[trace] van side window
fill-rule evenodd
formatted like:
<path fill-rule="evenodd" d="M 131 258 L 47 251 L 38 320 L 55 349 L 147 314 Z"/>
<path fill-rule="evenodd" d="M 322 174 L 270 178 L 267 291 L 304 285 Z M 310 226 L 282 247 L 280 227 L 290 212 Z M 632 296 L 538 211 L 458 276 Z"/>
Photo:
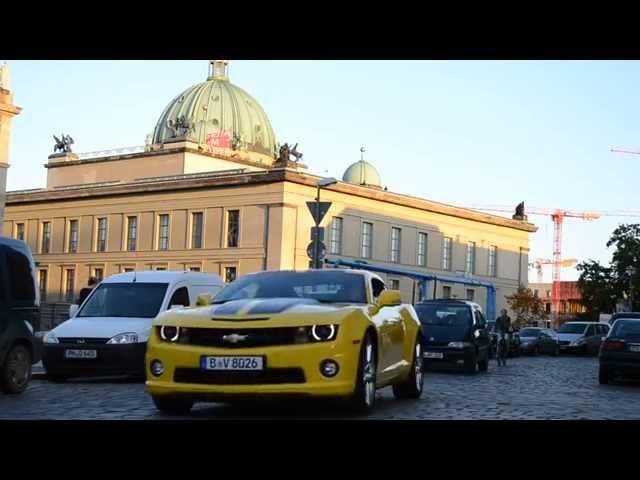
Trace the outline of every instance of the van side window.
<path fill-rule="evenodd" d="M 385 288 L 384 284 L 381 280 L 374 278 L 372 280 L 372 290 L 374 298 L 375 299 L 377 299 Z"/>
<path fill-rule="evenodd" d="M 189 295 L 188 291 L 186 287 L 181 287 L 174 292 L 168 305 L 169 309 L 173 305 L 182 305 L 186 307 L 190 306 L 190 302 Z"/>
<path fill-rule="evenodd" d="M 11 302 L 32 304 L 35 300 L 35 286 L 33 277 L 31 271 L 31 267 L 29 259 L 20 252 L 13 250 L 8 250 L 6 254 L 6 261 L 8 269 L 8 277 L 12 280 L 9 282 L 10 290 Z"/>
<path fill-rule="evenodd" d="M 485 320 L 485 319 L 481 311 L 479 310 L 475 310 L 476 325 L 477 324 L 482 324 L 486 323 Z"/>

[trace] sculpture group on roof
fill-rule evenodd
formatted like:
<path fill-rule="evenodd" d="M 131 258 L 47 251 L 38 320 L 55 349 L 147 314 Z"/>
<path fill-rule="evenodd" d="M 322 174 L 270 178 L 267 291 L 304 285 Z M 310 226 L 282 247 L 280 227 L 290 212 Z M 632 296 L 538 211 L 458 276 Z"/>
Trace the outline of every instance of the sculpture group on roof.
<path fill-rule="evenodd" d="M 297 151 L 298 142 L 291 149 L 290 144 L 286 143 L 281 145 L 279 150 L 278 161 L 287 164 L 285 163 L 289 162 L 291 157 L 294 157 L 296 164 L 300 161 L 303 156 L 302 152 Z"/>
<path fill-rule="evenodd" d="M 54 148 L 54 153 L 60 152 L 63 153 L 72 153 L 71 145 L 75 142 L 70 135 L 61 134 L 61 139 L 54 135 L 53 136 L 55 141 Z"/>

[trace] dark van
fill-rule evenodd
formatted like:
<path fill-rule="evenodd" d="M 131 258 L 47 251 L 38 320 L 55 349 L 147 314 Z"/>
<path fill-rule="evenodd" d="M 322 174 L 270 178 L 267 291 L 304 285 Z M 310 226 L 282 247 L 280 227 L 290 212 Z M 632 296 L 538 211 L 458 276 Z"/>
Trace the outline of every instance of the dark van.
<path fill-rule="evenodd" d="M 422 325 L 424 335 L 423 354 L 423 366 L 428 367 L 451 367 L 458 368 L 470 373 L 487 370 L 490 350 L 490 342 L 485 318 L 479 305 L 470 301 L 448 300 L 430 300 L 415 304 L 414 307 Z"/>
<path fill-rule="evenodd" d="M 0 236 L 0 390 L 11 394 L 22 393 L 27 387 L 31 377 L 32 365 L 40 361 L 41 353 L 41 343 L 33 334 L 39 327 L 40 314 L 39 309 L 39 297 L 35 275 L 35 265 L 29 248 L 25 242 Z"/>

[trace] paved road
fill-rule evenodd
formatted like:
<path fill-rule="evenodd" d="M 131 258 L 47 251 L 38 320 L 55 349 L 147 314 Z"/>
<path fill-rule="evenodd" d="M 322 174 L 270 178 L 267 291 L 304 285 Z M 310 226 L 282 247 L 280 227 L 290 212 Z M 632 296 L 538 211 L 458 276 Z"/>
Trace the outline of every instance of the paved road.
<path fill-rule="evenodd" d="M 389 387 L 380 391 L 376 411 L 368 418 L 377 419 L 640 419 L 640 382 L 626 382 L 608 386 L 599 386 L 597 379 L 598 362 L 594 357 L 523 357 L 510 360 L 508 366 L 498 368 L 493 360 L 488 373 L 473 375 L 427 372 L 425 394 L 418 401 L 395 401 Z M 132 380 L 107 380 L 74 381 L 63 384 L 53 384 L 43 380 L 34 380 L 22 396 L 0 396 L 0 419 L 155 419 L 172 418 L 157 413 L 143 385 Z M 196 404 L 189 419 L 243 418 L 353 418 L 335 409 L 306 402 L 296 402 L 266 406 L 234 407 L 219 404 Z"/>

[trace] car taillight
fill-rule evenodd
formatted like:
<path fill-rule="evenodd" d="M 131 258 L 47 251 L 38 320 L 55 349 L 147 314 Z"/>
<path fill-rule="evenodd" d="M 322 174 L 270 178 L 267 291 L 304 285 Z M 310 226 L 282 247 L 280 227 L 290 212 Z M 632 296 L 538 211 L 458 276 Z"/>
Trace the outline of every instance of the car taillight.
<path fill-rule="evenodd" d="M 602 345 L 602 350 L 605 351 L 619 351 L 624 350 L 625 344 L 626 343 L 622 340 L 606 340 Z"/>

